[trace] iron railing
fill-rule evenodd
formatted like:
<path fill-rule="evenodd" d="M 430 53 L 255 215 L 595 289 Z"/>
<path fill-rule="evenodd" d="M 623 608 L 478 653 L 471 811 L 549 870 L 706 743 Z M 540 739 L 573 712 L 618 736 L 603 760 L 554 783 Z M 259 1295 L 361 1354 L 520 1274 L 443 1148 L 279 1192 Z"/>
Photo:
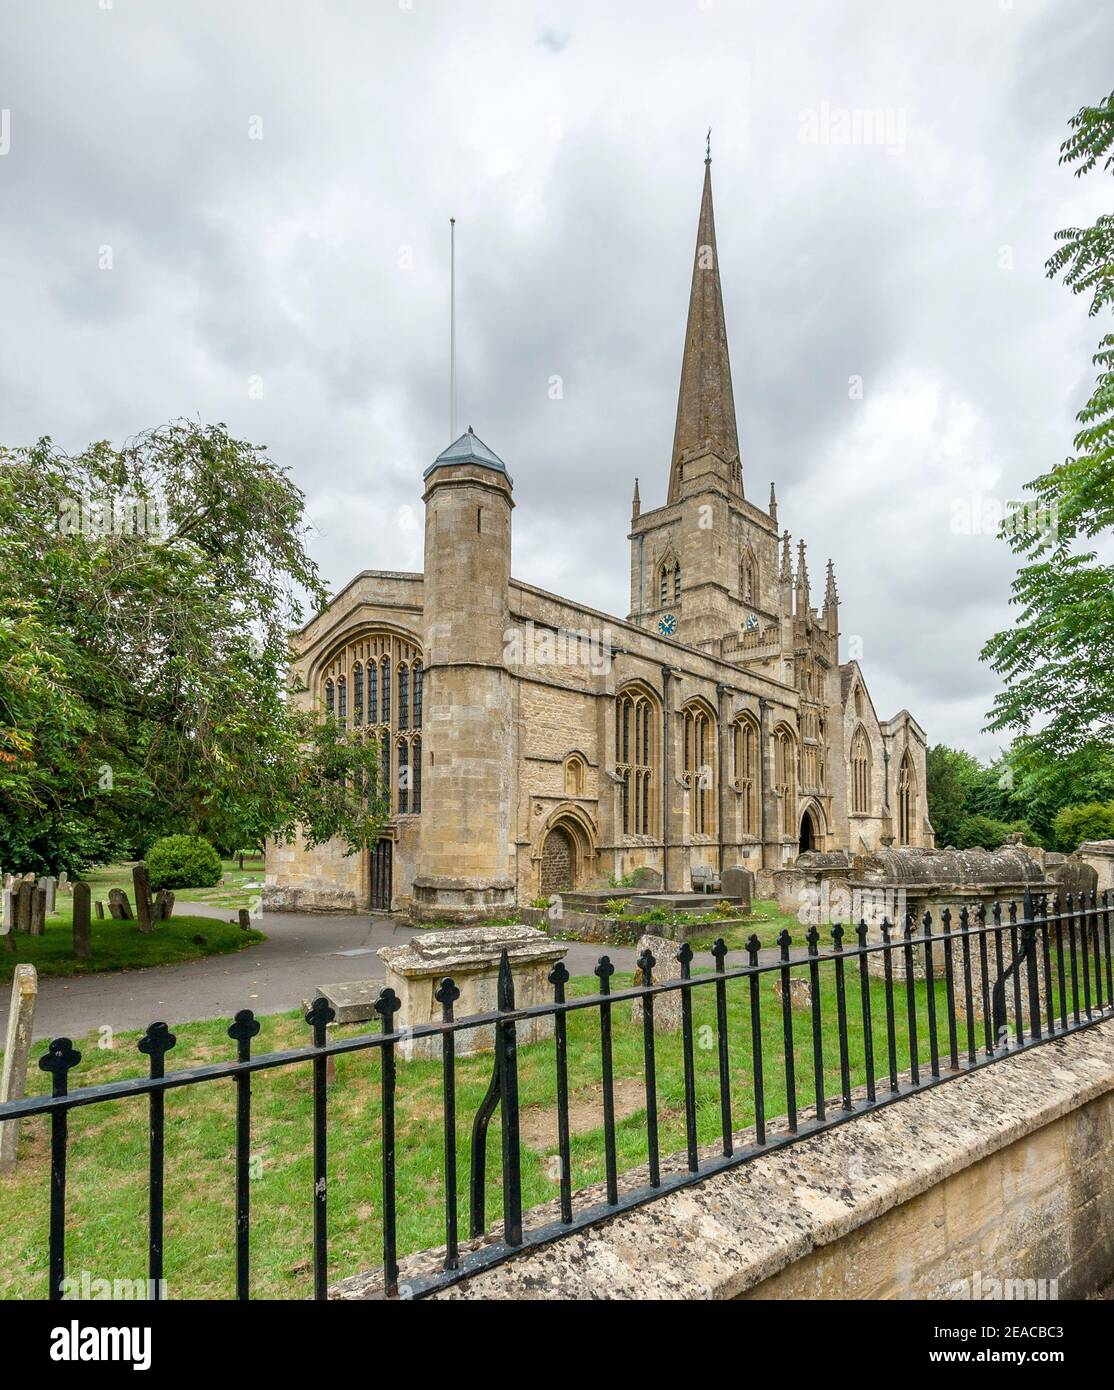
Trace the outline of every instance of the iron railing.
<path fill-rule="evenodd" d="M 442 1022 L 397 1029 L 398 996 L 385 987 L 374 1006 L 382 1024 L 378 1033 L 327 1039 L 333 1009 L 319 997 L 306 1014 L 312 1045 L 253 1056 L 250 1045 L 261 1026 L 250 1010 L 239 1011 L 227 1032 L 237 1045 L 237 1060 L 167 1072 L 164 1059 L 177 1041 L 165 1023 L 152 1023 L 137 1045 L 149 1060 L 149 1075 L 69 1090 L 69 1075 L 82 1058 L 67 1037 L 53 1039 L 38 1064 L 51 1077 L 52 1094 L 0 1105 L 0 1120 L 51 1117 L 49 1298 L 64 1293 L 68 1116 L 79 1107 L 146 1095 L 149 1107 L 148 1291 L 158 1299 L 163 1280 L 164 1099 L 168 1090 L 230 1080 L 236 1088 L 235 1227 L 236 1296 L 250 1295 L 250 1163 L 252 1076 L 276 1068 L 310 1066 L 313 1079 L 313 1263 L 315 1298 L 328 1296 L 328 1071 L 331 1058 L 371 1050 L 381 1052 L 382 1270 L 386 1296 L 399 1296 L 395 1127 L 398 1045 L 426 1038 L 440 1040 L 444 1142 L 444 1252 L 435 1271 L 406 1277 L 403 1296 L 420 1297 L 534 1247 L 1002 1059 L 1114 1017 L 1110 893 L 1026 900 L 958 914 L 958 927 L 945 909 L 937 931 L 931 915 L 907 915 L 903 932 L 884 921 L 878 942 L 860 920 L 852 946 L 837 923 L 824 950 L 815 926 L 794 955 L 789 931 L 781 932 L 777 960 L 759 963 L 760 942 L 749 938 L 746 966 L 728 966 L 722 939 L 711 950 L 713 970 L 693 975 L 691 946 L 679 947 L 680 978 L 651 983 L 655 959 L 644 951 L 637 962 L 642 984 L 613 992 L 614 964 L 604 955 L 596 966 L 597 992 L 566 998 L 567 969 L 559 962 L 549 975 L 553 1001 L 516 1009 L 512 971 L 503 953 L 496 1011 L 456 1019 L 453 1009 L 460 992 L 449 977 L 438 988 Z M 560 1189 L 557 1218 L 524 1229 L 517 1030 L 520 1022 L 553 1018 Z M 469 1229 L 472 1237 L 484 1235 L 484 1162 L 488 1122 L 498 1106 L 501 1120 L 502 1238 L 462 1249 L 458 1230 L 456 1036 L 466 1030 L 494 1026 L 495 1072 L 472 1129 Z M 598 1014 L 605 1167 L 604 1199 L 574 1202 L 569 1119 L 569 1016 L 587 1009 Z M 611 1012 L 626 1001 L 641 1001 L 647 1183 L 619 1189 Z M 664 1172 L 659 1149 L 655 1000 L 679 990 L 685 1124 L 684 1167 Z M 714 991 L 720 1137 L 714 1154 L 699 1146 L 692 999 L 697 990 Z M 740 1140 L 733 1125 L 727 985 L 742 980 L 749 1003 L 753 1131 Z M 785 1113 L 771 1120 L 766 1113 L 760 980 L 771 973 L 779 978 Z M 804 1115 L 795 1073 L 796 1031 L 791 980 L 807 970 L 815 1092 Z M 834 981 L 840 1094 L 826 1094 L 821 972 Z M 940 1027 L 935 986 L 925 989 L 928 1040 L 918 1038 L 917 978 L 944 982 L 946 1020 Z M 853 1088 L 848 1021 L 861 1030 L 864 1080 Z M 885 1037 L 876 1041 L 885 1062 L 877 1068 L 872 980 L 885 994 Z M 897 1018 L 904 1013 L 909 1067 L 899 1068 Z M 982 1027 L 975 1016 L 976 993 L 981 995 Z"/>

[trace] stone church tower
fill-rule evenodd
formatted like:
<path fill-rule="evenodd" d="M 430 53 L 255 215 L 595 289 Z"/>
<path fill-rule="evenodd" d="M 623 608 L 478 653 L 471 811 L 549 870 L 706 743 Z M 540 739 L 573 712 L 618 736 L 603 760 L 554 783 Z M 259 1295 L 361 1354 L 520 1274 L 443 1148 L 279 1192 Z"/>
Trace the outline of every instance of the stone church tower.
<path fill-rule="evenodd" d="M 512 481 L 503 464 L 470 430 L 426 470 L 424 612 L 427 655 L 425 678 L 431 697 L 425 722 L 426 794 L 429 804 L 439 806 L 446 833 L 422 837 L 414 886 L 414 907 L 422 916 L 454 918 L 498 913 L 514 906 L 515 881 L 511 862 L 513 781 L 511 708 L 513 679 L 503 659 L 509 625 Z"/>
<path fill-rule="evenodd" d="M 343 846 L 268 845 L 265 903 L 273 909 L 403 911 L 418 920 L 460 921 L 505 914 L 539 896 L 626 879 L 637 867 L 655 868 L 669 890 L 688 890 L 695 867 L 777 869 L 808 849 L 869 851 L 891 843 L 932 847 L 925 789 L 925 733 L 907 710 L 880 721 L 857 662 L 839 660 L 839 601 L 833 564 L 827 561 L 822 602 L 814 607 L 805 541 L 781 529 L 773 484 L 763 507 L 746 497 L 734 403 L 708 157 L 705 163 L 672 451 L 662 462 L 663 505 L 644 510 L 636 479 L 630 527 L 630 612 L 624 620 L 511 577 L 512 481 L 501 458 L 469 429 L 425 469 L 425 560 L 422 574 L 365 570 L 293 639 L 301 703 L 335 719 L 350 736 L 376 740 L 391 814 L 371 855 L 347 855 Z"/>

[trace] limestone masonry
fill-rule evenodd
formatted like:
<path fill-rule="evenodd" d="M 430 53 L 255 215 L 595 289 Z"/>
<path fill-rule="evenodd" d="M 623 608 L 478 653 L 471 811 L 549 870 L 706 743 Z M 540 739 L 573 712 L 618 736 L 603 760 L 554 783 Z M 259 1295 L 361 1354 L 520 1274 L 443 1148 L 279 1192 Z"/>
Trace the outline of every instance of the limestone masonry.
<path fill-rule="evenodd" d="M 504 463 L 469 429 L 425 470 L 425 572 L 363 571 L 295 637 L 296 672 L 306 690 L 297 699 L 326 708 L 347 729 L 378 740 L 392 813 L 372 854 L 345 856 L 343 846 L 268 845 L 264 905 L 275 910 L 408 912 L 418 920 L 473 920 L 506 914 L 538 897 L 653 868 L 669 891 L 689 890 L 694 866 L 778 869 L 803 850 L 870 852 L 887 845 L 933 846 L 925 800 L 925 733 L 907 710 L 879 720 L 857 661 L 839 662 L 839 599 L 830 560 L 821 607 L 813 606 L 804 542 L 780 531 L 773 485 L 765 507 L 744 496 L 714 224 L 709 159 L 705 172 L 666 503 L 643 512 L 636 479 L 630 530 L 630 613 L 623 620 L 518 581 L 510 573 L 513 483 Z"/>

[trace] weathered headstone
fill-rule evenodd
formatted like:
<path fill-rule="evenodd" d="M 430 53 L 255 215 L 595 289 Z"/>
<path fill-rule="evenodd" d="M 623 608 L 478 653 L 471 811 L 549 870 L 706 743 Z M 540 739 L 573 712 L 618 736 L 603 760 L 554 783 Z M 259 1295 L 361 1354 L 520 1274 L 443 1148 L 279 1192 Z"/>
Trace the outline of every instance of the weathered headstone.
<path fill-rule="evenodd" d="M 91 960 L 91 917 L 90 912 L 91 888 L 87 882 L 80 881 L 74 884 L 73 895 L 73 943 L 74 953 L 77 958 L 83 960 Z"/>
<path fill-rule="evenodd" d="M 58 889 L 61 891 L 72 891 L 72 886 L 69 882 L 69 878 L 68 871 L 63 870 L 58 877 Z"/>
<path fill-rule="evenodd" d="M 810 1009 L 812 1002 L 811 986 L 808 980 L 799 976 L 790 976 L 790 1004 L 793 1009 Z M 774 992 L 780 1003 L 783 998 L 783 991 L 781 979 L 777 978 L 774 982 Z"/>
<path fill-rule="evenodd" d="M 660 890 L 662 886 L 662 874 L 656 869 L 649 866 L 640 866 L 634 870 L 631 876 L 632 886 L 645 891 L 653 891 Z"/>
<path fill-rule="evenodd" d="M 153 914 L 156 921 L 169 920 L 172 915 L 175 899 L 173 891 L 166 889 L 160 889 L 157 894 L 154 903 Z"/>
<path fill-rule="evenodd" d="M 96 900 L 95 906 L 96 916 L 99 919 L 104 919 L 105 914 L 104 909 L 104 904 L 102 900 Z"/>
<path fill-rule="evenodd" d="M 56 879 L 52 876 L 42 876 L 38 881 L 38 886 L 44 890 L 46 895 L 46 905 L 45 909 L 47 917 L 54 914 L 55 905 Z"/>
<path fill-rule="evenodd" d="M 133 920 L 133 915 L 129 899 L 125 890 L 119 889 L 112 889 L 109 893 L 109 911 L 112 918 L 119 920 Z"/>
<path fill-rule="evenodd" d="M 248 908 L 240 908 L 238 911 L 238 920 L 240 928 L 244 931 L 248 931 L 251 929 L 250 912 Z"/>
<path fill-rule="evenodd" d="M 12 952 L 15 948 L 13 926 L 13 914 L 12 891 L 9 885 L 5 884 L 0 893 L 0 933 L 4 938 L 6 949 Z"/>
<path fill-rule="evenodd" d="M 15 906 L 15 929 L 22 934 L 29 934 L 31 929 L 32 898 L 34 890 L 33 882 L 28 881 L 27 877 L 19 877 L 13 885 Z"/>
<path fill-rule="evenodd" d="M 32 1039 L 34 1011 L 38 988 L 37 973 L 33 965 L 21 963 L 15 967 L 2 1070 L 0 1074 L 0 1103 L 20 1099 L 25 1095 L 26 1074 Z M 18 1158 L 19 1120 L 0 1122 L 0 1170 L 13 1166 Z"/>
<path fill-rule="evenodd" d="M 639 938 L 636 949 L 636 959 L 649 949 L 655 961 L 651 974 L 651 984 L 658 985 L 681 977 L 681 966 L 677 959 L 678 943 L 658 935 L 646 934 Z M 673 990 L 653 996 L 654 1032 L 676 1032 L 681 1026 L 681 990 Z M 632 1003 L 632 1022 L 642 1025 L 642 1001 L 636 998 Z M 643 982 L 641 969 L 635 969 L 634 985 L 641 986 Z"/>
<path fill-rule="evenodd" d="M 750 915 L 754 890 L 754 876 L 752 871 L 743 866 L 732 866 L 724 869 L 721 878 L 721 891 L 728 899 L 740 901 L 743 915 Z"/>
<path fill-rule="evenodd" d="M 146 863 L 140 862 L 134 865 L 132 872 L 138 928 L 141 933 L 149 933 L 153 928 L 153 916 L 149 875 Z"/>
<path fill-rule="evenodd" d="M 30 889 L 31 897 L 31 916 L 30 933 L 35 936 L 42 936 L 45 931 L 46 905 L 47 897 L 45 888 L 33 884 Z"/>

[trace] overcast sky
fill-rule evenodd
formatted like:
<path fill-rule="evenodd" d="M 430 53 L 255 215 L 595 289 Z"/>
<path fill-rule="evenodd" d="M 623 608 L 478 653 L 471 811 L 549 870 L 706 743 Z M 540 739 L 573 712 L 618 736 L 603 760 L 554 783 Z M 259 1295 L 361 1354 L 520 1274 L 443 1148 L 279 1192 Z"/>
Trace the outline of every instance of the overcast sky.
<path fill-rule="evenodd" d="M 448 217 L 457 217 L 460 416 L 502 457 L 515 479 L 515 576 L 624 617 L 629 603 L 627 526 L 635 474 L 647 509 L 665 500 L 706 130 L 711 125 L 717 229 L 746 493 L 763 506 L 776 479 L 781 523 L 806 540 L 815 594 L 828 556 L 835 558 L 845 646 L 854 637 L 881 717 L 907 706 L 935 740 L 992 756 L 1000 742 L 980 733 L 996 680 L 977 660 L 984 639 L 1005 622 L 1013 560 L 989 527 L 965 524 L 972 507 L 1000 504 L 1069 451 L 1075 413 L 1088 396 L 1099 329 L 1080 300 L 1042 274 L 1055 230 L 1109 209 L 1109 178 L 1074 179 L 1056 160 L 1069 116 L 1110 89 L 1114 7 L 1102 0 L 977 0 L 742 4 L 731 0 L 463 1 L 5 0 L 0 10 L 0 285 L 0 440 L 14 446 L 48 433 L 69 449 L 190 414 L 267 445 L 307 494 L 315 554 L 334 589 L 362 568 L 421 568 L 421 472 L 448 441 Z"/>

